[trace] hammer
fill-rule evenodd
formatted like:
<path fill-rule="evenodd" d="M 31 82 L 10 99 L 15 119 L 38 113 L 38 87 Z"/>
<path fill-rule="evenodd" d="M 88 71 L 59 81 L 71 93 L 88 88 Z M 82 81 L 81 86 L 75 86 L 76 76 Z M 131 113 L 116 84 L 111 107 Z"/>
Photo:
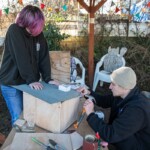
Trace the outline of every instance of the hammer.
<path fill-rule="evenodd" d="M 79 118 L 75 124 L 74 123 L 74 128 L 77 129 L 78 128 L 80 123 L 81 123 L 85 115 L 86 111 L 83 107 L 82 112 Z M 92 96 L 88 95 L 84 95 L 85 99 L 90 99 L 95 105 L 96 103 L 95 98 Z"/>
<path fill-rule="evenodd" d="M 85 115 L 86 110 L 85 110 L 83 107 L 82 112 L 79 118 L 75 124 L 74 123 L 74 127 L 76 130 L 79 126 L 79 125 L 83 119 Z"/>

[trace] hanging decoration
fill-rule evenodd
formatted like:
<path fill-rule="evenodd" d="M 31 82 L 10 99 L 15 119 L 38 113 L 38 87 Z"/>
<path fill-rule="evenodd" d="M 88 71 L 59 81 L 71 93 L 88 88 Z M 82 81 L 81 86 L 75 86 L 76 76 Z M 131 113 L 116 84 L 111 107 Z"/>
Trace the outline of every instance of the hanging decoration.
<path fill-rule="evenodd" d="M 121 10 L 117 7 L 116 6 L 115 13 L 116 13 L 120 11 Z"/>
<path fill-rule="evenodd" d="M 141 10 L 143 13 L 147 12 L 146 8 L 142 8 Z"/>
<path fill-rule="evenodd" d="M 22 0 L 18 0 L 18 2 L 20 5 L 24 5 L 23 4 Z"/>
<path fill-rule="evenodd" d="M 150 7 L 150 2 L 148 2 L 147 6 Z"/>
<path fill-rule="evenodd" d="M 53 10 L 52 7 L 49 7 L 48 10 L 49 11 L 51 12 Z"/>
<path fill-rule="evenodd" d="M 55 8 L 56 13 L 59 13 L 59 7 L 57 5 Z"/>
<path fill-rule="evenodd" d="M 43 3 L 41 3 L 40 6 L 41 9 L 44 9 L 45 8 L 45 4 Z"/>
<path fill-rule="evenodd" d="M 148 7 L 149 1 L 147 4 L 144 0 L 138 3 L 136 3 L 132 6 L 131 7 L 130 13 L 133 17 L 133 19 L 132 17 L 133 21 L 140 22 L 145 22 L 150 21 L 150 12 L 149 14 L 150 8 Z"/>
<path fill-rule="evenodd" d="M 123 0 L 119 2 L 118 1 L 120 0 L 107 0 L 107 1 L 100 10 L 99 12 L 102 14 L 107 14 L 107 15 L 112 17 L 116 15 L 116 14 L 121 16 L 120 17 L 118 16 L 119 17 L 114 17 L 114 19 L 121 19 L 119 18 L 125 19 L 129 19 L 131 21 L 132 18 L 132 21 L 143 22 L 150 22 L 150 0 L 138 0 L 138 2 L 130 0 Z M 131 2 L 131 7 L 129 7 L 129 2 Z M 139 14 L 137 17 L 136 14 Z M 132 16 L 129 16 L 130 15 Z"/>
<path fill-rule="evenodd" d="M 9 13 L 9 8 L 5 8 L 4 11 L 6 14 L 7 16 Z"/>
<path fill-rule="evenodd" d="M 112 0 L 111 7 L 114 6 L 115 6 L 115 4 Z"/>
<path fill-rule="evenodd" d="M 122 8 L 121 10 L 121 14 L 123 14 L 127 15 L 128 14 L 128 10 L 126 8 Z"/>
<path fill-rule="evenodd" d="M 0 16 L 4 15 L 3 14 L 2 12 L 4 12 L 6 14 L 19 12 L 22 8 L 23 7 L 28 4 L 35 5 L 41 8 L 41 9 L 47 16 L 51 16 L 59 14 L 59 16 L 62 15 L 66 17 L 69 13 L 70 16 L 69 10 L 71 13 L 74 7 L 75 8 L 77 6 L 75 2 L 75 0 L 49 0 L 7 0 L 3 0 L 0 5 Z M 111 15 L 120 15 L 121 18 L 132 19 L 133 21 L 142 22 L 150 22 L 150 1 L 148 0 L 140 0 L 140 3 L 138 0 L 138 3 L 131 3 L 130 11 L 129 8 L 129 0 L 124 0 L 120 3 L 118 3 L 118 0 L 107 0 L 102 9 L 101 13 Z"/>
<path fill-rule="evenodd" d="M 140 18 L 140 13 L 138 13 L 134 16 L 137 17 L 139 20 Z"/>
<path fill-rule="evenodd" d="M 62 7 L 64 11 L 67 11 L 68 8 L 67 5 L 63 5 Z"/>

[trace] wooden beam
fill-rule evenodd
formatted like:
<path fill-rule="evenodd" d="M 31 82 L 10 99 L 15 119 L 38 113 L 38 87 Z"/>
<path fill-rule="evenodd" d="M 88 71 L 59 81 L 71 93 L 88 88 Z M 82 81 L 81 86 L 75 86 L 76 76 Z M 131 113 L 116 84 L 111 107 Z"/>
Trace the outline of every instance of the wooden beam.
<path fill-rule="evenodd" d="M 90 87 L 92 87 L 93 80 L 94 70 L 94 18 L 95 20 L 94 16 L 95 12 L 108 0 L 101 0 L 95 7 L 95 0 L 89 0 L 89 6 L 83 1 L 85 0 L 77 0 L 82 7 L 89 13 L 89 42 L 88 57 L 88 78 Z"/>
<path fill-rule="evenodd" d="M 94 13 L 104 4 L 107 0 L 101 0 L 94 8 Z"/>
<path fill-rule="evenodd" d="M 89 13 L 90 13 L 89 10 L 89 6 L 83 1 L 85 0 L 77 0 L 82 7 Z"/>
<path fill-rule="evenodd" d="M 95 4 L 95 0 L 93 0 L 93 2 L 92 6 L 96 5 Z"/>

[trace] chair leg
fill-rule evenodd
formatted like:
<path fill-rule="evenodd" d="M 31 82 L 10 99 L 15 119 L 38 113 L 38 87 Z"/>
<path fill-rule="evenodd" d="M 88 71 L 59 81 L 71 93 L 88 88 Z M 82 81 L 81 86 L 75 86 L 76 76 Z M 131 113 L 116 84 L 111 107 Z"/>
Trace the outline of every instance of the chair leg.
<path fill-rule="evenodd" d="M 102 88 L 103 84 L 103 81 L 100 81 L 100 85 Z"/>
<path fill-rule="evenodd" d="M 95 91 L 99 80 L 96 76 L 96 80 L 95 78 L 93 86 L 93 91 Z"/>
<path fill-rule="evenodd" d="M 94 78 L 92 90 L 95 91 L 94 89 L 95 89 L 94 85 L 95 87 L 95 76 Z"/>

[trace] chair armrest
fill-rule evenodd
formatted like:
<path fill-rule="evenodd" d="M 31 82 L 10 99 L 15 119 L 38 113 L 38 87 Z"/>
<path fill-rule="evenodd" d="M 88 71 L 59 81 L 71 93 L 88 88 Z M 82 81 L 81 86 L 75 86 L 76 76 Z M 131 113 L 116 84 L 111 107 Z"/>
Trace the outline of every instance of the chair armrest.
<path fill-rule="evenodd" d="M 104 59 L 107 54 L 105 55 L 104 55 L 96 65 L 95 73 L 94 74 L 94 79 L 96 77 L 96 73 L 99 72 L 100 67 L 103 65 Z"/>

